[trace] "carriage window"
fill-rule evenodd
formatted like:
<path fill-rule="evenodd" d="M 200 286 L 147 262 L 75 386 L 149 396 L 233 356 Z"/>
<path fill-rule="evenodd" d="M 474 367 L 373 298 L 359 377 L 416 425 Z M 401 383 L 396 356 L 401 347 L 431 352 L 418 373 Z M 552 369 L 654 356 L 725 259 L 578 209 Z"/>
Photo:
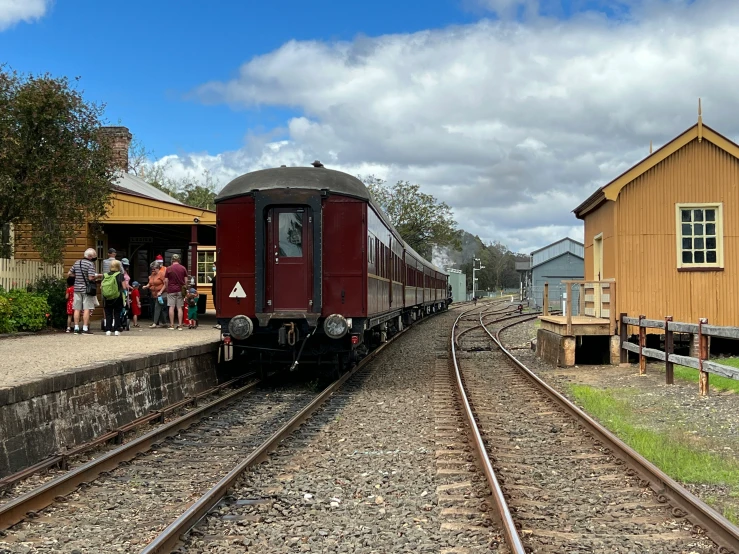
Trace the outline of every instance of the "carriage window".
<path fill-rule="evenodd" d="M 303 213 L 279 213 L 279 257 L 302 257 L 303 253 L 302 243 Z"/>

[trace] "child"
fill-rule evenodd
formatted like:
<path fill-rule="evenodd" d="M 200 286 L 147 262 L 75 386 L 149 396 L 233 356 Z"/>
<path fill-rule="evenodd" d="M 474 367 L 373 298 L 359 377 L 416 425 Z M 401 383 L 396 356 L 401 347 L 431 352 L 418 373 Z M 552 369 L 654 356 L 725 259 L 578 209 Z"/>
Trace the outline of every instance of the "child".
<path fill-rule="evenodd" d="M 72 333 L 72 326 L 74 310 L 73 311 L 74 291 L 74 287 L 75 277 L 71 276 L 67 278 L 66 301 L 67 302 L 66 307 L 68 317 L 67 318 L 67 324 L 66 333 Z"/>
<path fill-rule="evenodd" d="M 138 318 L 141 314 L 141 304 L 139 284 L 138 281 L 133 281 L 132 286 L 132 290 L 130 296 L 131 304 L 131 308 L 133 316 L 133 327 L 139 327 Z"/>
<path fill-rule="evenodd" d="M 187 317 L 189 321 L 189 328 L 192 329 L 196 328 L 198 325 L 198 319 L 197 308 L 199 297 L 196 288 L 190 288 L 188 293 L 185 298 L 185 303 L 188 309 L 187 312 Z"/>

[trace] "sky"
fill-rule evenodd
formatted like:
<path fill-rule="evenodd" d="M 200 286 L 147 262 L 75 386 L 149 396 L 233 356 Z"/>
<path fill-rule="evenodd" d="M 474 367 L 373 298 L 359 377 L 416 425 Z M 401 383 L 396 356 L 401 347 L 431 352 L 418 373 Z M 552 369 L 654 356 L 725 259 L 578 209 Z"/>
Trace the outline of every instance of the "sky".
<path fill-rule="evenodd" d="M 221 187 L 242 173 L 268 167 L 306 165 L 318 158 L 328 167 L 357 175 L 412 181 L 451 206 L 460 227 L 486 241 L 499 241 L 515 252 L 529 252 L 566 236 L 582 241 L 583 227 L 571 211 L 600 187 L 649 154 L 650 140 L 656 149 L 697 122 L 698 97 L 702 98 L 704 123 L 730 138 L 739 139 L 739 47 L 739 2 L 733 0 L 376 0 L 369 2 L 282 0 L 201 3 L 195 0 L 104 2 L 97 0 L 0 0 L 0 63 L 22 72 L 77 78 L 86 98 L 105 105 L 107 123 L 125 125 L 172 177 L 198 177 L 207 169 Z"/>

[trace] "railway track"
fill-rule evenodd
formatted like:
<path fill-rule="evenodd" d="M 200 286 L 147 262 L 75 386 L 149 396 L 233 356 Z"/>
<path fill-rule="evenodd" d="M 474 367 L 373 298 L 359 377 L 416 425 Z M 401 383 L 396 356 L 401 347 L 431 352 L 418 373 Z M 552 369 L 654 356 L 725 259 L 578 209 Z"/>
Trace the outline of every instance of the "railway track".
<path fill-rule="evenodd" d="M 683 488 L 548 386 L 520 363 L 502 346 L 497 335 L 503 328 L 517 323 L 485 322 L 486 316 L 479 310 L 469 310 L 456 319 L 451 338 L 453 369 L 473 443 L 493 494 L 495 519 L 501 526 L 511 552 L 583 552 L 726 553 L 739 551 L 739 530 L 717 513 Z M 529 319 L 524 315 L 515 321 Z"/>
<path fill-rule="evenodd" d="M 262 460 L 285 438 L 303 423 L 349 380 L 360 374 L 390 342 L 374 350 L 353 370 L 317 395 L 303 390 L 258 391 L 256 382 L 227 393 L 222 397 L 65 473 L 0 505 L 0 548 L 0 552 L 14 552 L 16 546 L 30 552 L 95 552 L 110 551 L 133 552 L 170 552 L 179 539 L 220 502 L 243 471 Z"/>

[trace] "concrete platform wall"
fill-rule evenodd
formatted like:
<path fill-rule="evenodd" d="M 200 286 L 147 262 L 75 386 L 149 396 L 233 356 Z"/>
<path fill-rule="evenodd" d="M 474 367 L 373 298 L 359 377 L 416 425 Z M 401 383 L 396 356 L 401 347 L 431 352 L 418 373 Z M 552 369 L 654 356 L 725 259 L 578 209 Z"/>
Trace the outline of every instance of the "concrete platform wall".
<path fill-rule="evenodd" d="M 0 478 L 40 461 L 64 448 L 71 448 L 155 410 L 216 385 L 217 343 L 189 347 L 175 352 L 155 354 L 126 361 L 89 366 L 48 379 L 0 391 Z"/>

